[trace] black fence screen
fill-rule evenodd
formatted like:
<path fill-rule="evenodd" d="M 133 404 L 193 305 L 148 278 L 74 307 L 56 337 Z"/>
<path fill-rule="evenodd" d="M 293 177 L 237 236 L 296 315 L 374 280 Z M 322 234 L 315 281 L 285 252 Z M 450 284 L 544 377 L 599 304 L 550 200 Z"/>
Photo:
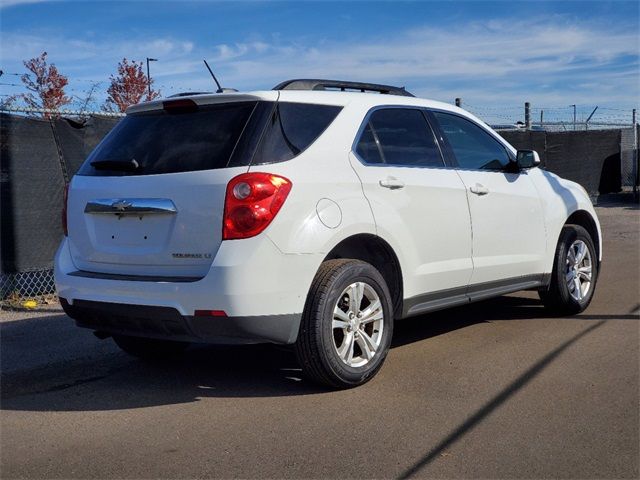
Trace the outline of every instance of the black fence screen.
<path fill-rule="evenodd" d="M 53 257 L 62 237 L 61 216 L 64 185 L 78 168 L 87 155 L 119 119 L 91 117 L 83 122 L 64 119 L 36 119 L 2 113 L 0 117 L 0 153 L 1 157 L 0 182 L 1 219 L 0 224 L 0 274 L 8 274 L 52 268 Z"/>
<path fill-rule="evenodd" d="M 502 131 L 498 133 L 517 149 L 535 149 L 539 154 L 544 168 L 562 177 L 576 182 L 582 185 L 591 196 L 621 191 L 621 173 L 620 169 L 621 161 L 621 132 L 618 128 L 613 130 L 573 131 L 567 132 L 523 131 Z"/>

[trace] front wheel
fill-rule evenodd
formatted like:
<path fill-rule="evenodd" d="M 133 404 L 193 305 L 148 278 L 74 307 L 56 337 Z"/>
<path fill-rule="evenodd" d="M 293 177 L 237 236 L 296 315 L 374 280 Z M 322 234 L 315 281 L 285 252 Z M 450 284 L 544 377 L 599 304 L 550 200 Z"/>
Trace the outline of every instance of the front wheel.
<path fill-rule="evenodd" d="M 576 225 L 565 225 L 562 230 L 556 250 L 549 288 L 539 292 L 540 297 L 546 307 L 553 312 L 563 315 L 571 315 L 579 313 L 586 309 L 594 294 L 598 272 L 598 263 L 596 250 L 592 239 L 588 232 L 583 227 Z"/>
<path fill-rule="evenodd" d="M 380 273 L 370 264 L 358 260 L 338 259 L 324 262 L 315 277 L 307 299 L 298 337 L 295 346 L 296 355 L 307 377 L 315 381 L 334 388 L 347 388 L 364 384 L 379 371 L 389 350 L 393 329 L 393 314 L 391 298 L 385 281 Z"/>

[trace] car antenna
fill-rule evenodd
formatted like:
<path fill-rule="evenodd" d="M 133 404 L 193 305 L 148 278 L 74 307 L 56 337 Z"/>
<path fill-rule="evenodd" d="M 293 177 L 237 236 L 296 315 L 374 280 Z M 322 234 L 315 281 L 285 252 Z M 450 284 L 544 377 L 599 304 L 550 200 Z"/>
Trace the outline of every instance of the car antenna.
<path fill-rule="evenodd" d="M 223 93 L 223 89 L 217 79 L 209 65 L 205 58 L 203 60 L 208 70 L 212 77 L 218 88 L 216 92 L 217 93 Z"/>

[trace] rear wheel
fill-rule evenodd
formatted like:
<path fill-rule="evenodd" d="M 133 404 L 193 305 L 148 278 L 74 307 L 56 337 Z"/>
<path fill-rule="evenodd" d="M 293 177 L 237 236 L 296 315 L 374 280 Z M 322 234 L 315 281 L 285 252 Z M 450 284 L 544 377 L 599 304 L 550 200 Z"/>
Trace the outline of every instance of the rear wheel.
<path fill-rule="evenodd" d="M 127 353 L 136 357 L 148 360 L 159 360 L 176 356 L 183 352 L 189 345 L 189 343 L 176 341 L 155 339 L 122 335 L 113 335 L 113 339 L 120 348 Z"/>
<path fill-rule="evenodd" d="M 308 296 L 295 349 L 297 357 L 307 377 L 315 381 L 336 388 L 347 388 L 363 384 L 374 376 L 382 366 L 389 349 L 393 328 L 393 318 L 390 295 L 386 284 L 380 273 L 370 264 L 357 260 L 340 259 L 324 262 L 316 275 Z"/>
<path fill-rule="evenodd" d="M 586 309 L 593 297 L 598 273 L 597 253 L 590 235 L 583 227 L 576 225 L 566 225 L 562 230 L 557 247 L 549 289 L 539 291 L 541 299 L 546 307 L 555 313 L 566 315 L 571 315 L 579 313 Z"/>

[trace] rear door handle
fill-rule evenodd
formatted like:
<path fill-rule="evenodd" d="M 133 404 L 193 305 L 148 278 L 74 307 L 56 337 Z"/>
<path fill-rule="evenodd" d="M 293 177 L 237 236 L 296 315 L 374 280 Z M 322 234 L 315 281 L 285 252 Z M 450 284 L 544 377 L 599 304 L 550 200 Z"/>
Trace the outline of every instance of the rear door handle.
<path fill-rule="evenodd" d="M 481 196 L 489 193 L 489 189 L 483 185 L 478 183 L 474 184 L 476 185 L 470 187 L 470 191 L 473 193 Z"/>
<path fill-rule="evenodd" d="M 402 181 L 394 177 L 387 177 L 387 178 L 379 181 L 380 186 L 391 189 L 400 189 L 404 187 L 406 185 Z"/>

